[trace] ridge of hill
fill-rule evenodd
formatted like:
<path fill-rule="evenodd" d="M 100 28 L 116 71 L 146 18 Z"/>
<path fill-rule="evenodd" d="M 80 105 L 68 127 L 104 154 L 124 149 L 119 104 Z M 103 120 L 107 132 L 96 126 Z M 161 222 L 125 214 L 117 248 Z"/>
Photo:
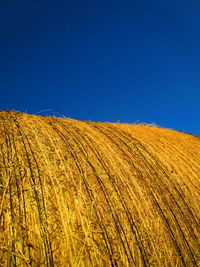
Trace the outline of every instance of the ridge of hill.
<path fill-rule="evenodd" d="M 1 266 L 161 266 L 199 266 L 200 258 L 200 141 L 197 137 L 172 130 L 159 128 L 154 126 L 82 121 L 64 118 L 46 117 L 25 114 L 17 112 L 1 111 L 0 116 L 0 261 Z"/>

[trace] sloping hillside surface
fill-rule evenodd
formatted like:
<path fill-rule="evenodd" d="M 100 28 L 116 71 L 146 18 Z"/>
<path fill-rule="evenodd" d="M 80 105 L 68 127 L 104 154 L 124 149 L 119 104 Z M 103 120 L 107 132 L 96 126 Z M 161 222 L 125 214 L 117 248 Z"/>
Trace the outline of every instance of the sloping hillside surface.
<path fill-rule="evenodd" d="M 91 122 L 60 118 L 35 116 L 15 112 L 1 111 L 0 116 L 0 248 L 0 266 L 144 266 L 200 266 L 200 139 L 194 136 L 167 129 L 150 126 Z"/>

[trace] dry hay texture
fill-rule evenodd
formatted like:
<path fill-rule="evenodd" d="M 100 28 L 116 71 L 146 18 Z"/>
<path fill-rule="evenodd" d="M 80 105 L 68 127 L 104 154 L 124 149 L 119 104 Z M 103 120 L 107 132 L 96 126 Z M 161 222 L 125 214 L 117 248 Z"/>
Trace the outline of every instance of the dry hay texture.
<path fill-rule="evenodd" d="M 194 136 L 167 129 L 142 125 L 133 125 L 113 123 L 100 123 L 61 118 L 34 116 L 16 112 L 2 111 L 0 115 L 0 232 L 0 266 L 134 266 L 200 266 L 200 230 L 199 226 L 200 216 L 199 208 L 200 198 L 200 139 Z"/>

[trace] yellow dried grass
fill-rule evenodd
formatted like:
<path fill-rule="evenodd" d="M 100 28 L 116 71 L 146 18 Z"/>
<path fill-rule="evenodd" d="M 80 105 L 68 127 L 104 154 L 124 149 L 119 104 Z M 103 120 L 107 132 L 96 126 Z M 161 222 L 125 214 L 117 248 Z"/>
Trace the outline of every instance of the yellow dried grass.
<path fill-rule="evenodd" d="M 0 116 L 0 224 L 1 229 L 0 238 L 0 266 L 198 266 L 200 262 L 200 230 L 199 226 L 200 214 L 199 210 L 200 196 L 200 138 L 172 130 L 144 125 L 132 125 L 115 123 L 99 123 L 49 117 L 42 117 L 15 112 L 1 111 Z"/>

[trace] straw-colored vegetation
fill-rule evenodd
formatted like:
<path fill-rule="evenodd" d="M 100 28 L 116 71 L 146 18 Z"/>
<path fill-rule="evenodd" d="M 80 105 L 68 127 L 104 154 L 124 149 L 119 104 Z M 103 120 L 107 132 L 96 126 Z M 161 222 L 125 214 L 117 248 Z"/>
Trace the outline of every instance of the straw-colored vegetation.
<path fill-rule="evenodd" d="M 0 117 L 0 266 L 6 267 L 21 266 L 131 266 L 198 266 L 200 262 L 200 207 L 200 138 L 171 130 L 141 125 L 136 125 L 90 122 L 59 118 L 34 116 L 15 112 L 1 111 Z"/>

